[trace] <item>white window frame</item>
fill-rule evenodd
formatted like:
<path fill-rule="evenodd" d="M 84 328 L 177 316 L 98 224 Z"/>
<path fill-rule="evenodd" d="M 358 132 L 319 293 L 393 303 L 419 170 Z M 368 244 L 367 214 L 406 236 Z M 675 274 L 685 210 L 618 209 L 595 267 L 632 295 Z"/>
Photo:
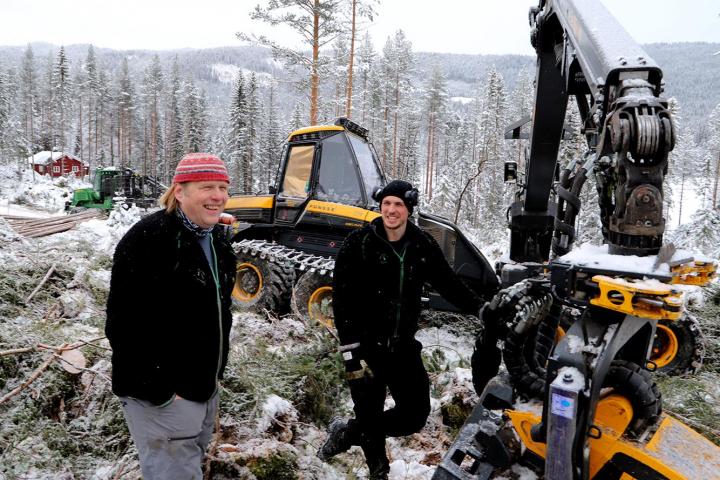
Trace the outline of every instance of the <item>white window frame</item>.
<path fill-rule="evenodd" d="M 60 167 L 60 166 L 55 165 L 57 166 L 53 166 L 52 169 L 53 173 L 59 173 L 61 172 Z"/>

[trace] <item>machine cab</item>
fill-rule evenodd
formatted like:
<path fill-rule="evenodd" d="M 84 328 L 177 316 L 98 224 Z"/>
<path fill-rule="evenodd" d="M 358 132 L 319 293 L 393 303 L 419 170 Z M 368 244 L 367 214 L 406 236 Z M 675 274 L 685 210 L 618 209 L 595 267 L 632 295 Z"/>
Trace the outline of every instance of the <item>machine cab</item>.
<path fill-rule="evenodd" d="M 313 200 L 315 208 L 320 208 L 322 203 L 327 202 L 372 210 L 376 205 L 370 196 L 374 188 L 386 184 L 378 163 L 376 154 L 367 139 L 367 130 L 345 118 L 339 118 L 334 125 L 308 127 L 295 131 L 290 134 L 276 184 L 277 192 L 275 218 L 278 223 L 295 223 L 300 213 L 305 210 Z"/>

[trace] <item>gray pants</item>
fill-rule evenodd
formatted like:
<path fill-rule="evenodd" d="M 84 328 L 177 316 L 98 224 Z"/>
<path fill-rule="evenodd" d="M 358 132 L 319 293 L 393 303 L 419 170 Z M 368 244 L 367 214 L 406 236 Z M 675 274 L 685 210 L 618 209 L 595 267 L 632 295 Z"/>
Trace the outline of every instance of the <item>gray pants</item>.
<path fill-rule="evenodd" d="M 128 397 L 120 397 L 124 415 L 138 452 L 144 480 L 201 480 L 203 476 L 201 466 L 204 453 L 212 435 L 218 404 L 218 393 L 206 402 L 197 402 L 176 398 L 168 406 L 158 407 L 146 401 Z"/>

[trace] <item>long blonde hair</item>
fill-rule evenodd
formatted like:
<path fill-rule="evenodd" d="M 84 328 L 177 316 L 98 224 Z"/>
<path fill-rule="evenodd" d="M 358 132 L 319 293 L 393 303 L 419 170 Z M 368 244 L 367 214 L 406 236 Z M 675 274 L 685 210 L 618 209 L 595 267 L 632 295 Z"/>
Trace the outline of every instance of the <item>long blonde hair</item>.
<path fill-rule="evenodd" d="M 175 196 L 175 193 L 178 185 L 177 183 L 173 183 L 170 188 L 167 189 L 158 200 L 160 206 L 165 208 L 167 214 L 174 213 L 177 208 L 179 204 Z"/>

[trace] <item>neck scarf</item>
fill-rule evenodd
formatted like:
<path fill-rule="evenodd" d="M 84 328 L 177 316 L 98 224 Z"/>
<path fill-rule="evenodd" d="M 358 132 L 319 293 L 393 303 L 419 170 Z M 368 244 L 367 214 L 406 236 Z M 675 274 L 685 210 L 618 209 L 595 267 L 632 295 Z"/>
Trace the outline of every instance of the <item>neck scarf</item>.
<path fill-rule="evenodd" d="M 178 216 L 181 220 L 186 228 L 193 233 L 199 238 L 205 237 L 211 233 L 214 228 L 215 227 L 203 228 L 191 221 L 179 207 L 178 207 L 176 211 Z"/>

